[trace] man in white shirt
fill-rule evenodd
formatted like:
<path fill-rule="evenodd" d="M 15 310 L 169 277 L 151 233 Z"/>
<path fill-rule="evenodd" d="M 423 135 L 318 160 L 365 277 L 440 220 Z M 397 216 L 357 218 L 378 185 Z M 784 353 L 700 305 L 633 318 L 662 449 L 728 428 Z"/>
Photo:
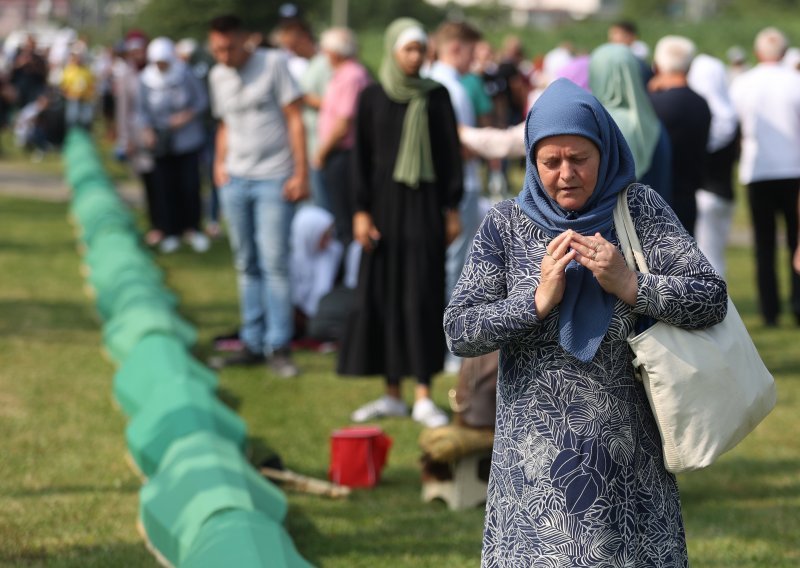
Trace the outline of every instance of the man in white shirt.
<path fill-rule="evenodd" d="M 444 22 L 436 31 L 437 60 L 430 66 L 429 77 L 445 86 L 448 90 L 459 126 L 475 127 L 476 123 L 475 111 L 467 91 L 460 81 L 460 76 L 470 70 L 475 46 L 482 34 L 464 22 Z M 464 192 L 459 208 L 462 232 L 447 249 L 446 270 L 446 296 L 448 300 L 463 268 L 472 241 L 481 221 L 478 205 L 481 188 L 477 159 L 464 159 Z"/>
<path fill-rule="evenodd" d="M 459 127 L 475 127 L 477 122 L 475 110 L 467 90 L 460 81 L 461 76 L 469 71 L 474 57 L 475 46 L 481 38 L 481 33 L 464 22 L 444 22 L 435 32 L 436 59 L 427 71 L 427 75 L 447 88 Z M 479 209 L 479 202 L 481 187 L 477 159 L 464 156 L 463 165 L 464 192 L 459 207 L 459 214 L 461 225 L 461 233 L 448 247 L 446 253 L 446 284 L 445 297 L 448 302 L 464 266 L 472 241 L 481 221 Z M 460 367 L 460 359 L 448 352 L 445 364 L 445 372 L 457 372 Z"/>
<path fill-rule="evenodd" d="M 289 250 L 290 228 L 296 203 L 308 197 L 308 180 L 305 138 L 301 115 L 302 96 L 287 67 L 286 59 L 279 50 L 248 49 L 248 36 L 239 17 L 221 16 L 212 20 L 209 36 L 210 49 L 217 62 L 209 76 L 212 110 L 219 120 L 214 165 L 214 174 L 229 227 L 229 235 L 238 277 L 241 309 L 240 338 L 245 347 L 244 351 L 216 362 L 215 366 L 260 364 L 269 359 L 270 368 L 281 377 L 293 377 L 299 373 L 290 357 L 290 343 L 294 332 L 289 273 Z"/>
<path fill-rule="evenodd" d="M 295 81 L 299 84 L 310 63 L 311 59 L 317 54 L 318 50 L 315 42 L 310 24 L 298 13 L 293 16 L 282 16 L 273 37 L 277 46 L 281 48 L 287 58 L 288 69 Z"/>
<path fill-rule="evenodd" d="M 788 46 L 785 36 L 775 28 L 765 28 L 755 38 L 755 53 L 759 62 L 754 68 L 738 76 L 731 86 L 731 97 L 741 122 L 742 146 L 739 167 L 739 181 L 747 186 L 755 237 L 758 288 L 760 309 L 766 326 L 776 326 L 781 309 L 775 265 L 776 249 L 776 215 L 783 215 L 785 219 L 787 242 L 793 255 L 798 246 L 798 196 L 800 192 L 800 72 L 782 65 L 781 61 Z M 800 275 L 792 271 L 791 294 L 791 309 L 800 325 Z"/>

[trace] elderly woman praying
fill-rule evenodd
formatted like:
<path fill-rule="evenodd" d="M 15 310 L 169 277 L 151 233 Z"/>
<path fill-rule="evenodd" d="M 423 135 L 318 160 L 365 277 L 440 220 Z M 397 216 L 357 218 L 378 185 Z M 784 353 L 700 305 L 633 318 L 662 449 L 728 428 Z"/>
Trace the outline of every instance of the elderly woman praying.
<path fill-rule="evenodd" d="M 565 79 L 555 81 L 536 102 L 527 117 L 525 138 L 527 169 L 520 197 L 497 204 L 484 219 L 445 315 L 444 326 L 450 349 L 460 356 L 475 356 L 500 349 L 496 429 L 488 493 L 482 566 L 687 566 L 687 554 L 677 483 L 664 466 L 659 435 L 642 383 L 636 381 L 626 338 L 647 321 L 662 320 L 686 328 L 703 328 L 720 322 L 726 314 L 727 288 L 662 198 L 650 187 L 635 183 L 634 161 L 628 145 L 608 112 L 592 95 Z M 612 216 L 619 193 L 627 189 L 628 204 L 652 274 L 630 271 L 618 247 Z"/>

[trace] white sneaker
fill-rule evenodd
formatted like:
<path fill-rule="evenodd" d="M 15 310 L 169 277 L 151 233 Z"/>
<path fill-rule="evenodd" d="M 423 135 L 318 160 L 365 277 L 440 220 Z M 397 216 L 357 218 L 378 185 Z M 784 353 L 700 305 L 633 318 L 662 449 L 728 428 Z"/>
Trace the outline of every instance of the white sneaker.
<path fill-rule="evenodd" d="M 187 240 L 193 250 L 198 253 L 204 253 L 208 251 L 210 247 L 210 239 L 203 233 L 199 231 L 194 231 L 187 236 Z"/>
<path fill-rule="evenodd" d="M 435 428 L 447 425 L 449 421 L 447 414 L 442 410 L 429 398 L 425 398 L 415 402 L 413 407 L 412 414 L 413 420 L 429 428 Z"/>
<path fill-rule="evenodd" d="M 179 238 L 175 236 L 168 236 L 160 242 L 159 249 L 161 253 L 166 254 L 170 254 L 176 252 L 180 247 L 181 243 Z"/>
<path fill-rule="evenodd" d="M 408 407 L 402 400 L 387 395 L 366 404 L 354 411 L 351 415 L 352 422 L 360 423 L 379 418 L 395 416 L 402 417 L 408 415 Z"/>

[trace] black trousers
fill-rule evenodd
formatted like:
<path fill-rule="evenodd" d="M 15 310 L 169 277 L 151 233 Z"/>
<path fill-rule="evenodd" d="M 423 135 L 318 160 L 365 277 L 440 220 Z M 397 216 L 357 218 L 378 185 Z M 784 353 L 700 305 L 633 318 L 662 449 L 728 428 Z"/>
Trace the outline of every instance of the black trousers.
<path fill-rule="evenodd" d="M 748 185 L 748 194 L 755 239 L 755 253 L 757 273 L 757 284 L 760 310 L 766 324 L 776 323 L 781 307 L 776 266 L 776 217 L 783 216 L 785 221 L 786 239 L 791 254 L 789 258 L 791 281 L 790 299 L 792 311 L 800 323 L 800 276 L 791 268 L 792 256 L 798 245 L 798 196 L 800 192 L 800 179 L 784 179 L 755 182 Z"/>
<path fill-rule="evenodd" d="M 679 191 L 673 191 L 673 200 L 672 207 L 674 212 L 689 234 L 694 236 L 695 225 L 696 221 L 697 213 L 695 189 L 684 189 Z"/>
<path fill-rule="evenodd" d="M 181 154 L 168 154 L 155 160 L 154 178 L 155 192 L 154 200 L 160 204 L 160 209 L 163 213 L 162 221 L 164 233 L 169 236 L 179 236 L 187 230 L 200 230 L 201 204 L 199 160 L 199 150 Z"/>
<path fill-rule="evenodd" d="M 148 219 L 152 230 L 164 231 L 164 216 L 162 200 L 158 194 L 155 179 L 155 173 L 152 171 L 148 172 L 140 173 L 140 177 L 145 193 Z"/>
<path fill-rule="evenodd" d="M 327 158 L 322 170 L 325 188 L 335 221 L 336 234 L 339 240 L 346 248 L 353 239 L 352 228 L 352 220 L 354 212 L 354 207 L 351 195 L 351 179 L 350 172 L 351 150 L 335 150 Z"/>

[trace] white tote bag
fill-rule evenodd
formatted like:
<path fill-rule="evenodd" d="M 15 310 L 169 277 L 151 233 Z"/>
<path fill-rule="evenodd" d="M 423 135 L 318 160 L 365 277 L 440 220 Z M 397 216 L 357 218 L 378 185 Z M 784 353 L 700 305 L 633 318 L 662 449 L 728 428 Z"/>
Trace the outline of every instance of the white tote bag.
<path fill-rule="evenodd" d="M 641 334 L 629 336 L 628 342 L 634 354 L 633 364 L 638 369 L 660 432 L 666 469 L 676 474 L 709 466 L 718 456 L 734 447 L 764 419 L 777 402 L 774 379 L 764 365 L 732 301 L 728 298 L 727 316 L 721 323 L 703 330 L 687 330 L 659 321 Z M 630 214 L 626 190 L 621 192 L 614 213 L 615 226 L 628 266 L 643 273 L 650 272 Z"/>

